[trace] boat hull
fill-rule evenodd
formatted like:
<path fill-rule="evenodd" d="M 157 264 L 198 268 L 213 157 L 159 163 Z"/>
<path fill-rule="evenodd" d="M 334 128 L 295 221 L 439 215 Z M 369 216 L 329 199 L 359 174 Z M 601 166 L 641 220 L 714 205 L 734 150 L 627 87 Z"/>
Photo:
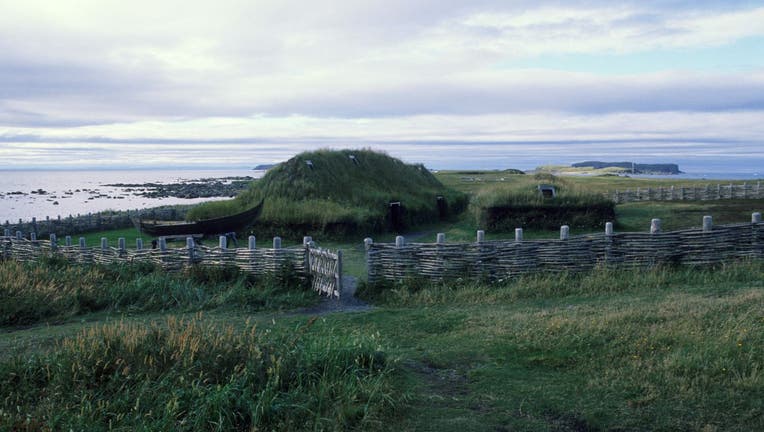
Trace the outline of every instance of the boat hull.
<path fill-rule="evenodd" d="M 198 234 L 208 235 L 223 234 L 236 231 L 245 228 L 253 223 L 259 215 L 262 208 L 263 202 L 246 211 L 233 215 L 217 218 L 202 220 L 194 222 L 173 223 L 140 221 L 140 230 L 145 233 L 155 237 L 166 236 L 174 236 Z"/>

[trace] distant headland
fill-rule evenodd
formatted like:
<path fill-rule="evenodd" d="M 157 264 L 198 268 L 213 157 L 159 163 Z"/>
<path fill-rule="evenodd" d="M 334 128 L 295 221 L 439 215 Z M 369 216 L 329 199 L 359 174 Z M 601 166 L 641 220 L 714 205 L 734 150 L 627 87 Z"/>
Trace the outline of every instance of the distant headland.
<path fill-rule="evenodd" d="M 595 169 L 616 168 L 623 173 L 639 174 L 658 175 L 669 175 L 682 174 L 677 164 L 668 163 L 666 164 L 642 164 L 630 162 L 612 162 L 590 161 L 584 161 L 570 165 L 575 168 L 591 168 Z"/>

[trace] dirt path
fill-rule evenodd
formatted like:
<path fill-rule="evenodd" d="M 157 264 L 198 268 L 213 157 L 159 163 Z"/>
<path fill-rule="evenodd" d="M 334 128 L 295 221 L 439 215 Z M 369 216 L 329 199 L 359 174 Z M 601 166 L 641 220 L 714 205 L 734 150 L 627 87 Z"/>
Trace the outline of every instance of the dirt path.
<path fill-rule="evenodd" d="M 339 299 L 323 297 L 318 305 L 296 311 L 295 314 L 304 315 L 319 315 L 340 312 L 353 312 L 364 311 L 372 309 L 374 307 L 362 301 L 355 297 L 355 292 L 357 288 L 357 278 L 353 276 L 342 276 L 343 287 Z"/>

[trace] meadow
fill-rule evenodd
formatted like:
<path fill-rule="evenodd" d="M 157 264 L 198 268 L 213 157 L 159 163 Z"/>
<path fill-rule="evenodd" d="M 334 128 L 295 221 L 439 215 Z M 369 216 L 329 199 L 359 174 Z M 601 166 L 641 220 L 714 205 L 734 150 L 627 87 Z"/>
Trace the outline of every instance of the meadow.
<path fill-rule="evenodd" d="M 68 267 L 54 261 L 39 264 L 0 262 L 0 294 L 3 298 L 0 328 L 0 430 L 284 430 L 563 431 L 746 431 L 764 428 L 764 262 L 735 262 L 711 268 L 665 267 L 648 269 L 600 268 L 586 273 L 525 276 L 496 286 L 461 280 L 438 284 L 414 280 L 401 284 L 369 285 L 364 282 L 363 239 L 320 241 L 319 245 L 344 249 L 347 273 L 359 278 L 358 296 L 374 308 L 359 312 L 319 313 L 314 293 L 285 280 L 253 280 L 233 270 L 203 270 L 174 275 L 148 268 L 104 267 Z M 648 231 L 651 217 L 662 217 L 665 229 L 696 227 L 704 214 L 713 214 L 715 223 L 745 222 L 764 206 L 762 201 L 740 200 L 719 202 L 635 203 L 616 206 L 617 230 Z M 445 232 L 449 241 L 472 241 L 479 225 L 467 211 L 454 220 L 416 227 L 407 237 L 432 242 L 437 232 Z M 453 188 L 473 195 L 477 189 L 460 174 L 438 173 L 436 178 Z M 639 183 L 638 179 L 603 178 L 565 178 L 574 187 L 606 188 L 604 181 Z M 551 238 L 560 234 L 556 229 L 526 230 L 526 238 Z M 533 181 L 524 176 L 508 176 L 485 184 Z M 391 241 L 395 234 L 375 234 L 375 241 Z M 121 233 L 96 233 L 93 238 L 128 235 Z M 507 236 L 488 231 L 486 238 Z"/>

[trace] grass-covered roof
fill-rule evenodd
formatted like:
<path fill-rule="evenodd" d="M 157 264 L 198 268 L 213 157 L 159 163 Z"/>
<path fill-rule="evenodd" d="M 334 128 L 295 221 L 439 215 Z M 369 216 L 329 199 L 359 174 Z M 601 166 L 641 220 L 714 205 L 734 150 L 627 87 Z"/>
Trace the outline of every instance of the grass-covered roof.
<path fill-rule="evenodd" d="M 307 233 L 319 231 L 343 233 L 343 234 L 384 231 L 390 229 L 389 206 L 390 201 L 400 202 L 403 208 L 402 216 L 405 226 L 437 221 L 440 216 L 436 196 L 443 196 L 450 211 L 462 208 L 466 202 L 466 196 L 442 185 L 424 166 L 407 164 L 385 154 L 367 150 L 320 150 L 300 154 L 268 171 L 263 178 L 255 181 L 249 189 L 230 201 L 206 203 L 192 210 L 189 217 L 193 219 L 204 219 L 238 212 L 264 201 L 264 206 L 258 224 L 302 230 Z"/>

